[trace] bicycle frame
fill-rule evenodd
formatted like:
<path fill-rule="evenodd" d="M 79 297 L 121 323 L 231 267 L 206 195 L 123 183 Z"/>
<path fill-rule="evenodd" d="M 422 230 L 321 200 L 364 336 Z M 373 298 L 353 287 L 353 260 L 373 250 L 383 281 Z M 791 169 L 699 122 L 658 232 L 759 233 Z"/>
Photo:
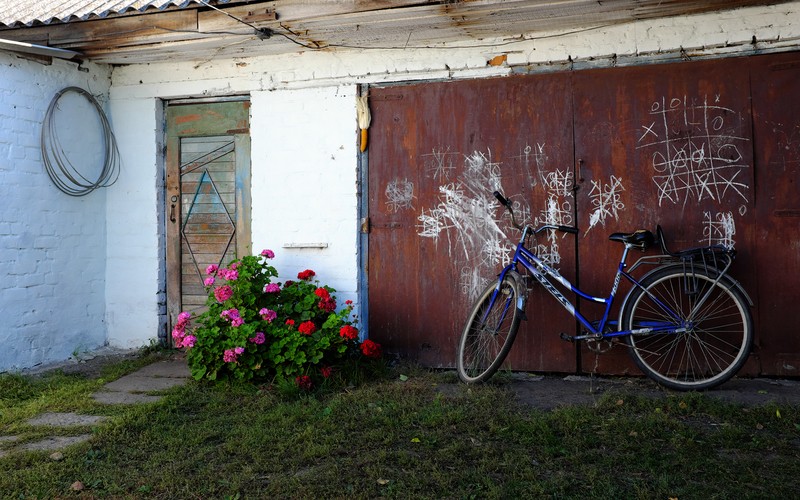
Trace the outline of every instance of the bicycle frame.
<path fill-rule="evenodd" d="M 607 326 L 619 326 L 616 321 L 609 321 L 609 316 L 622 276 L 635 287 L 643 288 L 641 283 L 625 270 L 627 266 L 626 262 L 630 249 L 636 247 L 626 243 L 616 272 L 611 290 L 607 298 L 597 297 L 586 293 L 578 288 L 554 269 L 525 247 L 524 242 L 532 230 L 529 226 L 525 226 L 522 236 L 517 245 L 513 259 L 500 273 L 498 283 L 500 283 L 510 271 L 516 272 L 519 265 L 523 266 L 568 312 L 580 322 L 589 333 L 568 338 L 572 340 L 593 340 L 625 336 L 658 333 L 674 334 L 686 332 L 690 326 L 674 311 L 655 296 L 649 295 L 673 321 L 653 322 L 639 325 L 634 329 L 613 331 L 604 333 Z M 579 299 L 587 300 L 605 305 L 604 313 L 600 322 L 591 322 L 577 310 L 574 304 L 562 294 L 548 278 L 548 275 L 570 291 L 578 295 Z M 498 287 L 490 303 L 496 301 Z"/>

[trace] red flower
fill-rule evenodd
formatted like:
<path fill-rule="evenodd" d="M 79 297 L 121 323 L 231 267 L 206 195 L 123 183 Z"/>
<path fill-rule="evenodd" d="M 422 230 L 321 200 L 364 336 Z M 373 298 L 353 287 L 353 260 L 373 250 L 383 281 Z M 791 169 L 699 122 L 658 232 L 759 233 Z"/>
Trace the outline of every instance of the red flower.
<path fill-rule="evenodd" d="M 301 323 L 298 328 L 298 331 L 303 334 L 307 335 L 311 335 L 312 334 L 316 331 L 316 327 L 315 324 L 311 321 L 308 321 Z"/>
<path fill-rule="evenodd" d="M 336 308 L 336 301 L 329 297 L 323 299 L 318 303 L 318 307 L 324 311 L 329 313 L 333 312 Z"/>
<path fill-rule="evenodd" d="M 313 383 L 311 379 L 308 375 L 304 375 L 296 377 L 296 383 L 300 389 L 308 391 L 312 389 Z"/>
<path fill-rule="evenodd" d="M 287 280 L 284 284 L 284 288 L 291 286 L 293 283 L 294 285 L 294 281 L 290 280 Z"/>
<path fill-rule="evenodd" d="M 358 338 L 358 330 L 351 325 L 345 325 L 340 328 L 340 336 L 349 340 L 354 340 Z"/>
<path fill-rule="evenodd" d="M 299 273 L 298 272 L 297 278 L 301 280 L 309 280 L 317 274 L 312 270 L 308 269 L 307 269 L 303 271 Z"/>
<path fill-rule="evenodd" d="M 329 292 L 324 288 L 320 287 L 315 290 L 315 295 L 320 298 L 323 299 L 329 298 L 330 296 Z"/>
<path fill-rule="evenodd" d="M 287 319 L 285 323 L 287 325 L 288 325 L 290 330 L 292 329 L 295 324 L 295 321 L 292 319 Z"/>
<path fill-rule="evenodd" d="M 362 343 L 360 347 L 362 352 L 364 356 L 372 358 L 380 358 L 382 354 L 381 345 L 369 339 L 367 339 Z"/>
<path fill-rule="evenodd" d="M 325 378 L 329 378 L 333 372 L 333 368 L 329 366 L 324 366 L 320 368 L 320 371 L 321 375 Z"/>

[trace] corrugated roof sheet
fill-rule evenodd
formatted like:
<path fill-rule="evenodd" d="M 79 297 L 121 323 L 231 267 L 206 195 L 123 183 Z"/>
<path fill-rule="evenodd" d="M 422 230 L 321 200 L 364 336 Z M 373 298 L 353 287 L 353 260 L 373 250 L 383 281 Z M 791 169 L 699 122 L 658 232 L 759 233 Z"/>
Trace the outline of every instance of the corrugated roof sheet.
<path fill-rule="evenodd" d="M 46 24 L 79 20 L 86 20 L 94 17 L 101 18 L 134 10 L 143 12 L 149 9 L 162 10 L 172 7 L 179 8 L 184 8 L 192 4 L 204 4 L 204 0 L 29 0 L 25 1 L 15 0 L 0 0 L 0 24 L 7 26 Z M 209 3 L 216 4 L 224 4 L 229 0 L 217 0 Z"/>

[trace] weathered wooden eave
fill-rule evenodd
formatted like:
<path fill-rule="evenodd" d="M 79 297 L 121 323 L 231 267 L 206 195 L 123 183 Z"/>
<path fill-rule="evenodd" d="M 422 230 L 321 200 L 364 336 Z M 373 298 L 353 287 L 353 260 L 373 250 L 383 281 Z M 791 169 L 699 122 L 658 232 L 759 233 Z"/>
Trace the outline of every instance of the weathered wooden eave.
<path fill-rule="evenodd" d="M 0 29 L 1 38 L 80 52 L 84 57 L 97 62 L 120 64 L 173 60 L 198 60 L 280 54 L 311 50 L 327 50 L 388 48 L 399 50 L 422 47 L 445 47 L 454 43 L 477 44 L 486 39 L 516 39 L 544 34 L 592 29 L 640 20 L 781 3 L 763 0 L 566 0 L 551 1 L 531 0 L 464 0 L 322 1 L 279 0 L 271 1 L 221 4 L 215 9 L 193 4 L 185 8 L 171 8 L 159 11 L 132 12 L 80 21 Z"/>

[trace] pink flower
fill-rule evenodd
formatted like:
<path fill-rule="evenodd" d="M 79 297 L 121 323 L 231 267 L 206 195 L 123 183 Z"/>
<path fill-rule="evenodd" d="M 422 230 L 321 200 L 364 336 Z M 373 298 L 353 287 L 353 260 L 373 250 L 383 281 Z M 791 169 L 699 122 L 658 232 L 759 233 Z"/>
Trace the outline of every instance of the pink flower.
<path fill-rule="evenodd" d="M 271 310 L 267 308 L 263 308 L 259 311 L 259 315 L 263 318 L 262 319 L 266 321 L 271 322 L 275 319 L 276 319 L 277 315 L 276 311 Z"/>
<path fill-rule="evenodd" d="M 231 269 L 229 270 L 237 270 L 240 264 L 240 262 L 235 262 L 231 264 L 230 264 L 229 268 Z"/>
<path fill-rule="evenodd" d="M 234 269 L 221 269 L 218 271 L 218 275 L 229 281 L 234 281 L 238 279 L 238 273 L 239 272 Z"/>
<path fill-rule="evenodd" d="M 228 349 L 224 351 L 223 356 L 223 361 L 233 363 L 237 362 L 238 358 L 245 350 L 243 347 L 236 347 L 233 349 Z"/>
<path fill-rule="evenodd" d="M 215 278 L 212 276 L 208 276 L 204 281 L 204 285 L 207 287 L 213 286 L 215 282 Z"/>
<path fill-rule="evenodd" d="M 210 265 L 206 268 L 206 274 L 210 276 L 216 274 L 218 270 L 218 266 L 214 264 Z"/>
<path fill-rule="evenodd" d="M 194 347 L 197 341 L 197 338 L 193 335 L 187 335 L 187 336 L 183 338 L 182 347 L 190 348 Z"/>
<path fill-rule="evenodd" d="M 172 332 L 172 336 L 176 347 L 179 348 L 182 346 L 182 343 L 185 336 L 185 332 L 183 328 L 179 328 L 176 324 Z"/>
<path fill-rule="evenodd" d="M 188 312 L 181 312 L 178 316 L 178 324 L 184 324 L 184 325 L 188 322 L 192 315 Z"/>
<path fill-rule="evenodd" d="M 263 251 L 262 249 L 261 255 L 269 259 L 271 259 L 275 257 L 275 255 L 273 251 L 268 249 L 264 249 Z"/>
<path fill-rule="evenodd" d="M 266 285 L 264 289 L 264 293 L 279 293 L 280 291 L 280 287 L 278 284 L 274 283 L 270 283 Z"/>
<path fill-rule="evenodd" d="M 241 326 L 244 322 L 240 315 L 238 309 L 235 308 L 223 311 L 220 315 L 221 318 L 226 319 L 230 321 L 232 326 L 235 327 Z"/>
<path fill-rule="evenodd" d="M 249 341 L 255 344 L 259 345 L 264 343 L 265 341 L 265 334 L 262 332 L 256 332 L 255 336 L 249 339 Z"/>
<path fill-rule="evenodd" d="M 232 288 L 228 285 L 223 285 L 225 286 L 217 287 L 214 292 L 214 296 L 219 303 L 223 303 L 232 297 L 233 293 Z"/>

